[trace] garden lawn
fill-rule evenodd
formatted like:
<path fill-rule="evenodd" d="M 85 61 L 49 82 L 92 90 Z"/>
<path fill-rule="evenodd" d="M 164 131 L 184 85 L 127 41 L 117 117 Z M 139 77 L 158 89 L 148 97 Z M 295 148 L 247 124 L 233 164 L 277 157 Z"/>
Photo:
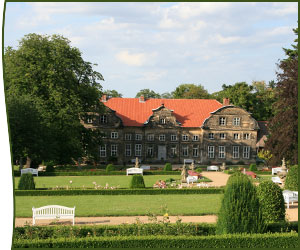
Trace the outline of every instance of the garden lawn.
<path fill-rule="evenodd" d="M 74 188 L 83 188 L 83 186 L 86 188 L 94 188 L 93 182 L 96 182 L 98 185 L 105 186 L 107 182 L 110 186 L 118 186 L 121 188 L 129 188 L 129 184 L 132 176 L 56 176 L 46 177 L 33 177 L 36 184 L 36 188 L 53 188 L 57 186 L 64 187 L 68 186 Z M 178 180 L 182 177 L 180 175 L 176 176 L 177 175 L 145 175 L 144 179 L 146 187 L 152 187 L 155 182 L 159 180 L 165 180 L 171 178 L 176 179 L 174 180 Z M 17 189 L 20 177 L 15 177 L 15 188 Z M 72 181 L 72 184 L 69 182 Z"/>
<path fill-rule="evenodd" d="M 169 215 L 199 215 L 216 214 L 220 207 L 223 194 L 198 194 L 196 195 L 191 194 L 187 195 L 101 195 L 97 196 L 93 195 L 69 196 L 15 196 L 15 217 L 32 217 L 32 207 L 39 207 L 47 205 L 60 205 L 70 207 L 76 206 L 75 215 L 79 217 L 100 216 L 125 216 L 146 215 L 150 212 L 158 215 L 162 215 L 167 211 L 163 211 L 162 207 L 167 207 Z"/>

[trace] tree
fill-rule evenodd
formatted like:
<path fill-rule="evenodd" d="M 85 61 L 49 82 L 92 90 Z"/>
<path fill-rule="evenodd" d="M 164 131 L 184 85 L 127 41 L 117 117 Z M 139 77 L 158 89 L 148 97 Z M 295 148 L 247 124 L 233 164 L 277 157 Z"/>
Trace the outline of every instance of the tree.
<path fill-rule="evenodd" d="M 103 90 L 103 95 L 104 93 L 107 97 L 108 98 L 118 97 L 122 97 L 123 95 L 115 90 L 105 90 L 104 92 Z"/>
<path fill-rule="evenodd" d="M 265 161 L 266 166 L 269 166 L 270 160 L 271 160 L 273 156 L 269 150 L 265 150 L 263 149 L 258 152 L 258 157 L 263 160 Z"/>
<path fill-rule="evenodd" d="M 161 98 L 166 99 L 173 99 L 173 95 L 171 93 L 167 92 L 161 94 Z"/>
<path fill-rule="evenodd" d="M 277 73 L 277 84 L 275 91 L 276 101 L 273 106 L 275 114 L 273 118 L 270 120 L 269 127 L 269 134 L 270 134 L 265 147 L 273 153 L 272 164 L 279 164 L 282 158 L 284 158 L 292 164 L 298 164 L 298 39 L 295 39 L 296 45 L 292 45 L 292 49 L 284 49 L 287 57 L 279 62 L 278 66 L 279 70 Z M 298 28 L 293 31 L 298 36 Z"/>
<path fill-rule="evenodd" d="M 206 91 L 202 85 L 188 84 L 181 84 L 171 93 L 175 99 L 209 99 L 210 97 L 210 96 L 207 90 Z"/>
<path fill-rule="evenodd" d="M 84 138 L 85 127 L 79 121 L 85 119 L 88 112 L 100 112 L 103 106 L 99 99 L 102 95 L 99 80 L 104 80 L 102 75 L 98 72 L 93 70 L 93 65 L 83 60 L 78 49 L 70 46 L 70 40 L 58 35 L 46 36 L 35 34 L 28 34 L 20 41 L 17 50 L 10 47 L 5 48 L 4 60 L 5 90 L 7 105 L 12 144 L 12 153 L 19 156 L 27 154 L 29 158 L 35 159 L 54 160 L 61 163 L 69 162 L 86 154 L 86 144 L 91 143 L 91 132 L 86 133 L 88 137 Z M 26 132 L 18 130 L 18 123 L 24 123 Z M 35 146 L 29 148 L 31 130 Z M 33 121 L 27 121 L 32 115 Z M 43 136 L 39 136 L 41 131 L 43 131 Z M 19 109 L 18 114 L 13 113 Z M 17 107 L 20 103 L 21 107 Z M 38 136 L 39 140 L 35 140 Z"/>
<path fill-rule="evenodd" d="M 147 89 L 143 89 L 141 90 L 136 94 L 136 98 L 141 97 L 139 96 L 144 96 L 145 99 L 154 98 L 161 98 L 160 94 L 153 91 L 154 90 Z"/>

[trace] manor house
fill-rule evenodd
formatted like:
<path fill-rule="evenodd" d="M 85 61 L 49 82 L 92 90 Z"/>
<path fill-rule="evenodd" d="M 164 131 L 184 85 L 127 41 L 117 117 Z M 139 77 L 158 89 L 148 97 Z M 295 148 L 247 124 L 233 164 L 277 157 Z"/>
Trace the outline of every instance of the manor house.
<path fill-rule="evenodd" d="M 249 113 L 242 108 L 230 105 L 229 99 L 224 99 L 222 103 L 212 99 L 146 99 L 142 96 L 138 98 L 113 98 L 107 99 L 105 95 L 100 99 L 105 106 L 105 112 L 101 114 L 90 114 L 84 122 L 85 126 L 94 129 L 100 129 L 105 135 L 99 150 L 101 162 L 106 163 L 113 160 L 120 164 L 129 164 L 137 157 L 144 163 L 183 163 L 185 159 L 193 159 L 196 164 L 220 164 L 224 162 L 230 162 L 234 164 L 243 162 L 246 164 L 255 162 L 256 156 L 256 146 L 258 139 L 259 124 Z"/>

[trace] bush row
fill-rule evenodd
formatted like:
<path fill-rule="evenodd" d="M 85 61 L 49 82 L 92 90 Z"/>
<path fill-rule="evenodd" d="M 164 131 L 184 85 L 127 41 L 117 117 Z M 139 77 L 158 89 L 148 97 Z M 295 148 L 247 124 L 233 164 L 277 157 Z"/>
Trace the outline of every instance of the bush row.
<path fill-rule="evenodd" d="M 69 237 L 68 238 L 64 237 L 53 239 L 43 239 L 25 240 L 21 239 L 13 241 L 13 248 L 58 248 L 62 247 L 69 248 L 130 248 L 170 248 L 171 245 L 174 248 L 274 248 L 294 248 L 298 247 L 298 234 L 294 233 L 276 233 L 274 234 L 241 234 L 212 236 L 142 236 L 138 237 L 134 236 L 114 237 L 87 237 L 83 238 Z"/>
<path fill-rule="evenodd" d="M 51 227 L 35 226 L 16 227 L 14 230 L 14 239 L 45 239 L 49 238 L 72 237 L 80 238 L 92 236 L 92 237 L 109 236 L 138 236 L 161 235 L 173 235 L 202 236 L 215 235 L 216 229 L 216 224 L 200 223 L 150 223 L 148 224 L 133 224 L 111 225 L 83 226 L 55 226 Z M 269 233 L 298 231 L 298 222 L 292 223 L 273 223 L 268 225 L 267 230 Z"/>
<path fill-rule="evenodd" d="M 142 189 L 97 189 L 99 190 L 94 189 L 90 189 L 84 190 L 81 189 L 65 190 L 15 190 L 15 196 L 52 196 L 73 195 L 161 195 L 166 194 L 164 195 L 175 194 L 218 194 L 223 193 L 224 189 L 222 188 L 212 188 L 182 189 L 161 189 L 146 188 Z"/>

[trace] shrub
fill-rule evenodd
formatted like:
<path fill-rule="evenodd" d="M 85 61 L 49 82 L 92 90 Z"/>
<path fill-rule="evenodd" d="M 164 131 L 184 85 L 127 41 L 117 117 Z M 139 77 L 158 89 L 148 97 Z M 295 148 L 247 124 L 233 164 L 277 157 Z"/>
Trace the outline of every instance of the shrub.
<path fill-rule="evenodd" d="M 166 163 L 163 170 L 166 171 L 172 171 L 172 167 L 171 163 Z"/>
<path fill-rule="evenodd" d="M 224 195 L 218 217 L 216 233 L 218 234 L 239 233 L 259 233 L 264 232 L 265 228 L 265 224 L 261 212 L 255 186 L 252 183 L 247 176 L 240 173 L 236 173 L 231 175 L 229 179 L 225 188 Z"/>
<path fill-rule="evenodd" d="M 33 177 L 34 176 L 30 173 L 25 173 L 27 174 L 22 174 L 22 175 L 19 182 L 18 187 L 19 190 L 33 190 L 35 189 L 35 185 Z"/>
<path fill-rule="evenodd" d="M 288 189 L 294 191 L 298 190 L 298 165 L 294 165 L 289 168 L 286 178 L 285 185 L 285 189 Z"/>
<path fill-rule="evenodd" d="M 256 164 L 250 164 L 250 166 L 249 170 L 252 171 L 257 171 L 257 167 Z"/>
<path fill-rule="evenodd" d="M 176 180 L 172 178 L 169 178 L 165 180 L 166 184 L 168 182 L 172 182 Z"/>
<path fill-rule="evenodd" d="M 263 181 L 257 188 L 257 192 L 261 209 L 262 209 L 262 215 L 267 223 L 284 221 L 285 219 L 285 210 L 284 199 L 283 197 L 281 188 L 277 185 L 271 181 L 267 180 L 269 181 Z"/>
<path fill-rule="evenodd" d="M 237 165 L 244 165 L 244 161 L 241 160 L 237 162 Z"/>
<path fill-rule="evenodd" d="M 144 180 L 142 175 L 133 175 L 131 180 L 129 188 L 133 189 L 136 188 L 145 188 L 145 185 Z"/>
<path fill-rule="evenodd" d="M 201 168 L 197 168 L 195 171 L 195 172 L 202 173 L 203 171 Z"/>
<path fill-rule="evenodd" d="M 107 172 L 115 171 L 115 168 L 113 164 L 108 164 L 106 168 L 106 172 L 109 173 Z"/>

